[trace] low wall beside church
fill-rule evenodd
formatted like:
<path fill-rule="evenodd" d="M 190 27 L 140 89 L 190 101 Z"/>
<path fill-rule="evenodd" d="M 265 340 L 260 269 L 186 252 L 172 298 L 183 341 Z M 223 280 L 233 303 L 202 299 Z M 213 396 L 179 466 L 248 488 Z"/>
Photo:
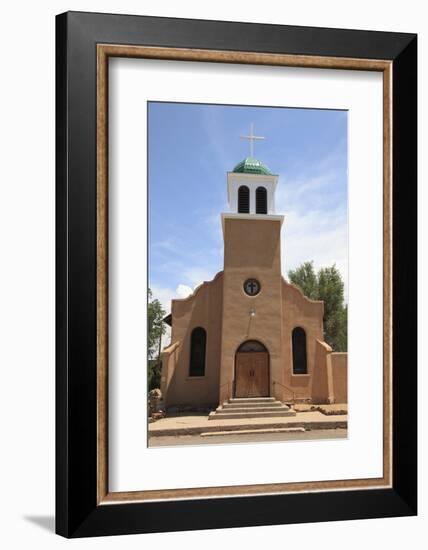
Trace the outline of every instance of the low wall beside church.
<path fill-rule="evenodd" d="M 315 368 L 313 378 L 313 385 L 312 402 L 320 404 L 343 404 L 347 403 L 347 352 L 332 352 L 332 348 L 325 342 L 318 340 L 316 350 Z"/>
<path fill-rule="evenodd" d="M 333 352 L 331 355 L 331 365 L 333 381 L 333 385 L 334 403 L 347 403 L 348 401 L 347 389 L 348 379 L 347 375 L 348 365 L 348 360 L 347 362 L 348 354 L 345 352 Z"/>

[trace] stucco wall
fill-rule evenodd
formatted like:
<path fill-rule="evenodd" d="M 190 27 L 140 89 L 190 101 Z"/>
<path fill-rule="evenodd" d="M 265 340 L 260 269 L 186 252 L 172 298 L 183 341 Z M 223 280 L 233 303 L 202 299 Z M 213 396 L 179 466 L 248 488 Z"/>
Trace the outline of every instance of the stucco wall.
<path fill-rule="evenodd" d="M 233 396 L 233 385 L 235 366 L 235 355 L 239 346 L 247 340 L 259 340 L 269 351 L 269 367 L 271 380 L 282 367 L 281 284 L 280 237 L 282 217 L 278 216 L 265 219 L 254 217 L 250 219 L 244 216 L 234 215 L 226 215 L 223 220 L 225 249 L 224 264 L 224 292 L 223 311 L 220 402 Z M 249 278 L 255 278 L 260 282 L 261 290 L 257 296 L 248 296 L 243 289 L 244 281 Z M 255 316 L 249 315 L 252 309 Z"/>
<path fill-rule="evenodd" d="M 214 406 L 233 396 L 236 351 L 245 340 L 258 340 L 267 348 L 269 355 L 270 394 L 282 401 L 311 401 L 315 403 L 347 402 L 347 354 L 334 353 L 323 341 L 323 302 L 307 299 L 299 288 L 285 281 L 281 274 L 280 238 L 282 217 L 252 218 L 236 215 L 223 215 L 225 245 L 224 268 L 212 281 L 203 283 L 189 298 L 172 301 L 172 326 L 171 345 L 178 344 L 170 354 L 163 354 L 162 387 L 167 408 L 177 405 L 181 407 L 195 407 Z M 204 327 L 207 333 L 206 362 L 205 377 L 189 377 L 190 337 L 195 327 Z M 307 374 L 293 374 L 292 333 L 295 327 L 301 327 L 306 333 Z M 247 278 L 258 278 L 262 289 L 257 296 L 251 297 L 244 292 L 243 285 Z"/>
<path fill-rule="evenodd" d="M 347 379 L 348 381 L 347 372 L 348 363 L 347 358 L 348 356 L 346 352 L 337 352 L 331 354 L 331 361 L 333 382 L 334 402 L 337 403 L 348 403 L 347 386 Z"/>
<path fill-rule="evenodd" d="M 203 283 L 192 295 L 185 299 L 172 300 L 172 323 L 171 344 L 180 343 L 175 353 L 174 361 L 169 361 L 169 366 L 163 364 L 162 384 L 166 407 L 181 406 L 192 406 L 196 407 L 217 405 L 219 397 L 219 371 L 221 343 L 221 336 L 223 281 L 223 273 L 219 272 L 212 281 Z M 192 330 L 197 327 L 202 327 L 207 331 L 205 376 L 201 377 L 189 377 L 190 350 L 190 338 Z"/>
<path fill-rule="evenodd" d="M 323 340 L 323 317 L 324 305 L 322 301 L 313 301 L 304 296 L 300 289 L 282 279 L 282 351 L 283 357 L 282 362 L 283 368 L 280 374 L 281 378 L 276 381 L 283 385 L 275 396 L 281 399 L 281 395 L 287 400 L 292 396 L 299 401 L 312 399 L 312 387 L 316 356 L 316 340 Z M 295 327 L 302 327 L 306 334 L 307 358 L 307 374 L 293 375 L 292 356 L 292 332 Z"/>
<path fill-rule="evenodd" d="M 312 403 L 328 404 L 334 402 L 333 389 L 333 384 L 331 364 L 331 356 L 332 348 L 325 342 L 317 339 L 315 346 L 315 359 L 312 386 Z"/>
<path fill-rule="evenodd" d="M 314 369 L 312 400 L 313 403 L 347 403 L 347 352 L 341 352 L 332 353 L 332 349 L 325 342 L 317 341 L 316 347 L 315 370 Z"/>

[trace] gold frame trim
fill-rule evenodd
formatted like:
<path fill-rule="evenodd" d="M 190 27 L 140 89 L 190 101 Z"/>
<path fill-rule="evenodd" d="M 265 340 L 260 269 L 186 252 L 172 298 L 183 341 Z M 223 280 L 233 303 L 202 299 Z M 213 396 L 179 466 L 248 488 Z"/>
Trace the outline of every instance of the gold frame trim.
<path fill-rule="evenodd" d="M 230 497 L 269 494 L 321 491 L 383 488 L 392 486 L 392 238 L 392 61 L 247 52 L 98 44 L 97 51 L 97 366 L 97 505 L 125 502 L 136 502 L 175 499 Z M 108 61 L 109 57 L 120 57 L 265 65 L 373 71 L 383 72 L 383 361 L 383 477 L 370 479 L 342 480 L 215 487 L 121 492 L 109 492 L 108 487 Z"/>

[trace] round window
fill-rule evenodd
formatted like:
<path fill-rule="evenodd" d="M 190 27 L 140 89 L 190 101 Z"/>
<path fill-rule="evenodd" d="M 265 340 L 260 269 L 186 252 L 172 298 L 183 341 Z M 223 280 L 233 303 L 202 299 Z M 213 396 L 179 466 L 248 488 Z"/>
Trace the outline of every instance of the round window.
<path fill-rule="evenodd" d="M 251 279 L 247 279 L 244 283 L 244 290 L 246 294 L 250 296 L 254 296 L 258 294 L 260 291 L 261 287 L 259 281 L 253 278 L 249 278 Z"/>

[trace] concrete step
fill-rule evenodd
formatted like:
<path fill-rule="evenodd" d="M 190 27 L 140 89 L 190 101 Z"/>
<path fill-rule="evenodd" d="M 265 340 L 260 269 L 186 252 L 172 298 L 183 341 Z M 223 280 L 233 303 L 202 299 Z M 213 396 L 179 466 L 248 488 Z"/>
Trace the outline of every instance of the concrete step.
<path fill-rule="evenodd" d="M 260 405 L 256 407 L 254 406 L 249 407 L 244 405 L 240 406 L 228 407 L 224 405 L 217 408 L 215 412 L 223 414 L 225 413 L 246 412 L 252 412 L 256 413 L 261 412 L 265 412 L 285 410 L 289 410 L 289 407 L 282 404 L 278 402 L 278 405 L 266 406 Z"/>
<path fill-rule="evenodd" d="M 254 435 L 265 434 L 288 433 L 294 433 L 305 432 L 305 427 L 291 427 L 289 428 L 270 428 L 234 430 L 224 431 L 220 431 L 204 432 L 199 435 L 202 437 L 218 436 L 243 435 Z"/>
<path fill-rule="evenodd" d="M 272 397 L 259 397 L 255 398 L 233 398 L 225 402 L 209 415 L 209 420 L 216 419 L 220 420 L 229 419 L 247 419 L 249 420 L 257 418 L 273 418 L 295 416 L 296 414 L 294 410 Z"/>
<path fill-rule="evenodd" d="M 252 403 L 263 403 L 274 402 L 277 400 L 273 397 L 255 397 L 251 398 L 233 398 L 229 399 L 229 403 L 241 403 L 243 402 L 251 404 Z"/>
<path fill-rule="evenodd" d="M 283 404 L 279 401 L 272 401 L 274 402 L 257 403 L 259 402 L 254 403 L 238 402 L 224 402 L 222 405 L 223 408 L 228 409 L 240 408 L 244 407 L 251 409 L 251 410 L 256 409 L 267 408 L 265 407 L 274 408 L 281 407 Z"/>
<path fill-rule="evenodd" d="M 287 407 L 282 408 L 284 409 L 277 410 L 273 410 L 266 412 L 260 412 L 252 410 L 244 412 L 222 411 L 216 411 L 210 413 L 208 419 L 210 420 L 217 419 L 215 420 L 232 419 L 242 419 L 265 418 L 284 417 L 295 416 L 297 412 Z"/>

